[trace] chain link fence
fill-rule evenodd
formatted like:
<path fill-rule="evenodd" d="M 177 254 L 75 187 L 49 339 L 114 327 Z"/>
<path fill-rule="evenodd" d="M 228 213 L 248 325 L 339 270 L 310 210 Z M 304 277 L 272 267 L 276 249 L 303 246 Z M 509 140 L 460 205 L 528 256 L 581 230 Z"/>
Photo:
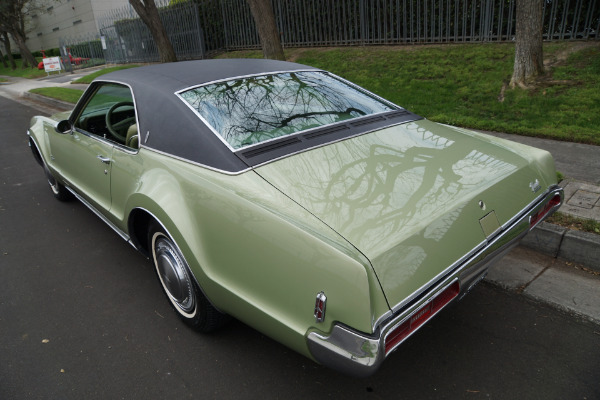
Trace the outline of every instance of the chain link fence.
<path fill-rule="evenodd" d="M 272 0 L 282 42 L 285 47 L 294 47 L 469 42 L 514 41 L 516 0 Z M 204 58 L 217 51 L 259 48 L 260 43 L 256 28 L 246 0 L 196 0 L 183 2 L 165 1 L 159 4 L 160 15 L 179 60 Z M 158 52 L 149 30 L 131 7 L 127 6 L 110 12 L 99 20 L 99 35 L 61 40 L 61 52 L 76 67 L 103 61 L 110 63 L 147 62 L 159 61 Z M 596 0 L 544 0 L 543 36 L 545 40 L 600 40 L 600 3 Z"/>

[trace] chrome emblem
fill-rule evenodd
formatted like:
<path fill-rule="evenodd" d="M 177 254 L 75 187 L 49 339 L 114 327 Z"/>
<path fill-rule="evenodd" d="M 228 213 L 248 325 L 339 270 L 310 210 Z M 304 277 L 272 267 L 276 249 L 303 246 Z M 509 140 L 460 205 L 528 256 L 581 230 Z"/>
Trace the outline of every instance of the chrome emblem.
<path fill-rule="evenodd" d="M 323 322 L 325 318 L 326 303 L 327 299 L 324 293 L 325 292 L 321 292 L 317 294 L 316 299 L 314 310 L 314 316 L 316 320 L 317 323 Z"/>
<path fill-rule="evenodd" d="M 529 185 L 529 186 L 533 193 L 535 193 L 541 189 L 541 186 L 537 178 L 534 182 L 530 182 Z"/>

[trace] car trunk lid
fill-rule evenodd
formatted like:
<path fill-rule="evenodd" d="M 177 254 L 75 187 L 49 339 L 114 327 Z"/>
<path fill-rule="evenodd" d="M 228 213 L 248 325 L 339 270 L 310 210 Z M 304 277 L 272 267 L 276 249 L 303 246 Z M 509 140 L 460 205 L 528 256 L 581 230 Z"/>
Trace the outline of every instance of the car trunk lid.
<path fill-rule="evenodd" d="M 433 280 L 449 267 L 499 232 L 502 226 L 540 194 L 539 187 L 547 187 L 552 177 L 544 176 L 537 163 L 529 162 L 528 157 L 550 163 L 546 152 L 510 142 L 421 120 L 389 127 L 272 162 L 255 169 L 262 177 L 338 232 L 370 259 L 391 308 Z"/>

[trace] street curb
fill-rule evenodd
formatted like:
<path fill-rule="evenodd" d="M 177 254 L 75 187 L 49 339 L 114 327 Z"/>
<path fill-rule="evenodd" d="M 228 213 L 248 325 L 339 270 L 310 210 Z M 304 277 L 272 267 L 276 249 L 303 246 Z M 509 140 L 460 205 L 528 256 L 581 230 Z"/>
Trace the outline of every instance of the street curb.
<path fill-rule="evenodd" d="M 570 261 L 574 261 L 600 272 L 600 236 L 592 233 L 570 230 L 565 233 L 558 255 L 560 257 Z"/>
<path fill-rule="evenodd" d="M 529 234 L 525 236 L 521 243 L 524 246 L 538 251 L 544 254 L 554 257 L 558 256 L 563 238 L 567 230 L 567 228 L 545 222 L 542 222 L 532 230 Z"/>
<path fill-rule="evenodd" d="M 58 109 L 58 111 L 64 111 L 72 109 L 75 107 L 75 104 L 55 99 L 50 98 L 45 96 L 29 92 L 23 92 L 23 97 L 27 99 L 35 101 L 40 102 L 48 106 Z"/>
<path fill-rule="evenodd" d="M 542 222 L 535 228 L 521 241 L 521 245 L 532 249 L 555 258 L 559 257 L 595 270 L 600 272 L 600 235 L 568 229 L 563 227 L 545 222 Z"/>
<path fill-rule="evenodd" d="M 534 249 L 529 249 L 523 246 L 518 246 L 495 264 L 491 266 L 485 279 L 488 283 L 506 290 L 519 293 L 535 301 L 541 302 L 569 313 L 577 315 L 596 324 L 600 324 L 600 299 L 597 294 L 600 282 L 599 277 L 592 274 L 587 269 L 575 268 L 571 262 L 561 259 L 556 259 L 546 254 L 541 253 Z"/>

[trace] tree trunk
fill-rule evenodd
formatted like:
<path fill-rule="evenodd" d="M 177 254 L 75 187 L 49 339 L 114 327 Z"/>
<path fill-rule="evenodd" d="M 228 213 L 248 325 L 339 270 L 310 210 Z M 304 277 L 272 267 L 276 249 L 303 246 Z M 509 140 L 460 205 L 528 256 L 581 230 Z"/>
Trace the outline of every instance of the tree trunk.
<path fill-rule="evenodd" d="M 133 7 L 144 23 L 148 27 L 156 45 L 159 53 L 160 62 L 164 63 L 169 62 L 176 62 L 177 58 L 175 52 L 160 18 L 157 7 L 156 6 L 154 0 L 144 0 L 144 3 L 140 0 L 129 0 L 129 2 Z"/>
<path fill-rule="evenodd" d="M 26 44 L 24 35 L 22 35 L 18 32 L 14 31 L 9 33 L 13 39 L 15 43 L 19 48 L 22 60 L 23 60 L 23 69 L 29 64 L 32 68 L 37 66 L 38 62 L 37 61 L 28 48 Z"/>
<path fill-rule="evenodd" d="M 528 82 L 540 75 L 544 75 L 543 59 L 542 36 L 542 31 L 543 5 L 542 0 L 517 0 L 516 5 L 516 40 L 514 69 L 510 84 L 513 89 L 517 85 L 522 87 L 526 87 Z"/>
<path fill-rule="evenodd" d="M 11 66 L 11 69 L 14 70 L 17 68 L 16 63 L 12 55 L 12 52 L 10 42 L 8 35 L 8 33 L 4 31 L 5 32 L 1 32 L 0 42 L 2 42 L 5 48 L 9 62 Z"/>
<path fill-rule="evenodd" d="M 1 50 L 0 51 L 0 58 L 2 61 L 2 65 L 3 63 L 4 68 L 8 68 L 8 63 L 7 63 L 5 58 Z"/>
<path fill-rule="evenodd" d="M 271 0 L 247 0 L 257 28 L 263 51 L 263 55 L 265 59 L 285 60 L 283 49 L 281 44 L 280 37 L 277 27 L 274 12 L 272 6 Z"/>

